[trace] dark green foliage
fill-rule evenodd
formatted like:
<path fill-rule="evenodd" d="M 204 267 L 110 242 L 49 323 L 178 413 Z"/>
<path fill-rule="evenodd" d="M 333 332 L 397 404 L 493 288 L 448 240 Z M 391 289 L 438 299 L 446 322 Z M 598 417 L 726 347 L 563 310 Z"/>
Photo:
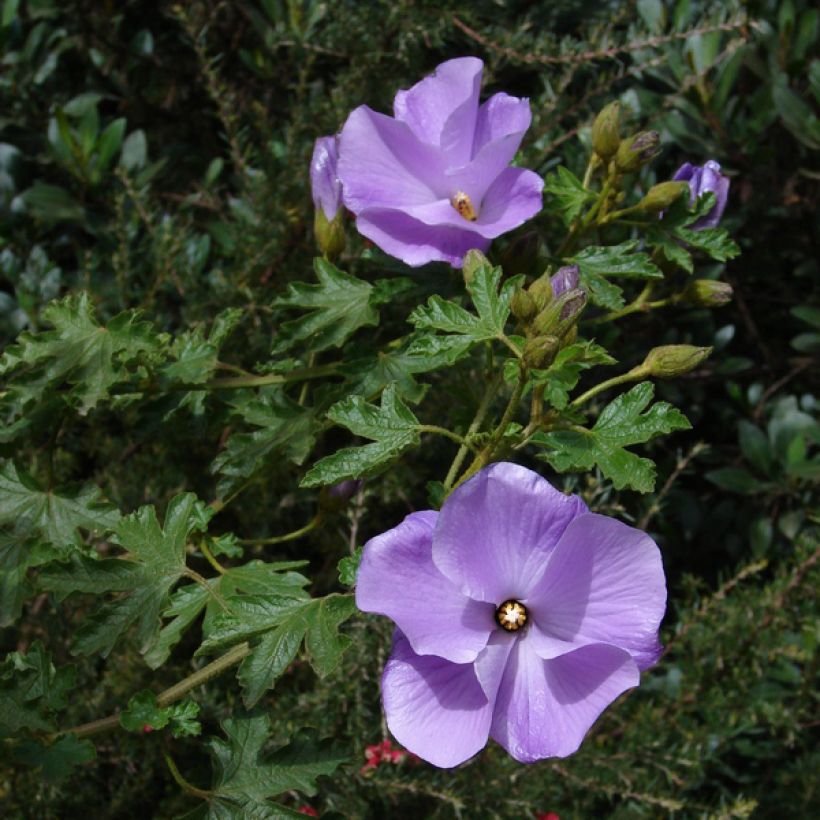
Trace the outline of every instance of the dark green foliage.
<path fill-rule="evenodd" d="M 816 725 L 818 537 L 818 338 L 817 185 L 820 14 L 805 0 L 738 2 L 423 2 L 328 3 L 317 0 L 160 3 L 8 0 L 0 4 L 0 338 L 0 815 L 4 817 L 295 817 L 303 805 L 341 817 L 530 818 L 551 810 L 563 817 L 816 817 Z M 393 624 L 355 612 L 352 591 L 362 545 L 413 511 L 442 504 L 459 451 L 462 471 L 488 447 L 499 457 L 533 466 L 592 507 L 648 530 L 662 548 L 669 588 L 664 657 L 636 689 L 608 710 L 575 756 L 521 767 L 494 744 L 460 769 L 444 771 L 410 759 L 362 772 L 365 748 L 385 739 L 378 689 Z M 409 87 L 445 59 L 468 53 L 485 59 L 485 89 L 530 97 L 534 118 L 515 163 L 545 176 L 545 211 L 520 231 L 497 240 L 467 278 L 439 264 L 411 270 L 364 243 L 346 219 L 347 252 L 333 264 L 316 256 L 307 168 L 314 138 L 338 131 L 349 111 L 362 103 L 388 113 L 396 89 Z M 497 430 L 520 376 L 529 329 L 509 315 L 515 289 L 575 261 L 590 299 L 577 332 L 520 383 L 522 401 Z M 662 154 L 598 204 L 603 168 L 584 179 L 593 116 L 613 99 L 621 101 L 622 138 L 650 128 L 661 133 Z M 714 199 L 678 200 L 660 217 L 627 210 L 683 163 L 718 159 L 733 182 L 721 227 L 691 231 Z M 676 343 L 716 348 L 707 364 L 675 381 L 625 387 L 573 405 L 587 390 L 641 362 L 650 348 Z M 736 298 L 720 310 L 690 309 L 675 300 L 696 276 L 730 283 Z M 353 476 L 369 479 L 343 510 L 320 509 L 319 488 Z M 540 239 L 522 267 L 508 257 L 526 230 Z M 166 700 L 169 686 L 201 674 L 197 687 Z M 110 715 L 107 735 L 82 725 Z"/>

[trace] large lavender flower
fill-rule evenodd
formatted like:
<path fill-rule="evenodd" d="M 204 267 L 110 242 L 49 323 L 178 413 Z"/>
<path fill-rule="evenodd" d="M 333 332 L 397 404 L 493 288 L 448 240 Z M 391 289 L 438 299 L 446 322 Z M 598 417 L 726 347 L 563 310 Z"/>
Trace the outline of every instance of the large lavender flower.
<path fill-rule="evenodd" d="M 476 58 L 459 58 L 440 64 L 434 74 L 395 96 L 393 118 L 361 105 L 350 114 L 340 134 L 338 173 L 343 185 L 343 202 L 357 217 L 357 229 L 388 253 L 414 266 L 440 259 L 460 268 L 465 253 L 472 248 L 486 250 L 492 239 L 520 225 L 541 210 L 542 179 L 534 172 L 509 166 L 531 121 L 529 101 L 498 93 L 479 106 L 482 61 Z"/>
<path fill-rule="evenodd" d="M 686 163 L 680 167 L 673 177 L 673 181 L 683 181 L 689 183 L 690 193 L 690 204 L 694 204 L 699 197 L 709 192 L 715 195 L 715 205 L 705 216 L 688 227 L 692 230 L 717 227 L 727 204 L 730 180 L 721 173 L 721 166 L 715 160 L 709 160 L 702 166 L 694 166 L 690 163 Z"/>
<path fill-rule="evenodd" d="M 563 495 L 534 472 L 513 464 L 499 463 L 486 468 L 453 492 L 440 510 L 411 513 L 400 525 L 366 543 L 358 576 L 356 597 L 358 608 L 388 616 L 397 623 L 393 651 L 382 678 L 383 700 L 389 729 L 406 748 L 439 767 L 454 767 L 479 751 L 491 736 L 520 762 L 574 753 L 597 716 L 622 692 L 639 684 L 639 671 L 653 664 L 659 656 L 658 628 L 665 609 L 665 582 L 659 550 L 646 534 L 608 517 L 590 513 L 580 497 Z"/>

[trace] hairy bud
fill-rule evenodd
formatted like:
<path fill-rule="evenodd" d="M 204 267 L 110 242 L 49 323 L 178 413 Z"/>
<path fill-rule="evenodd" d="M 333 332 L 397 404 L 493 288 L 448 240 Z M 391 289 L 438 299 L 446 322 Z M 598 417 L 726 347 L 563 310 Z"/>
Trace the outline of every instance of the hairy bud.
<path fill-rule="evenodd" d="M 541 335 L 552 334 L 559 336 L 563 335 L 578 319 L 586 305 L 587 299 L 586 293 L 579 289 L 572 289 L 562 294 L 539 313 L 533 321 L 533 326 L 536 332 Z"/>
<path fill-rule="evenodd" d="M 690 345 L 666 345 L 655 348 L 649 352 L 642 366 L 648 375 L 660 378 L 673 378 L 686 374 L 700 365 L 712 352 L 713 347 L 698 347 Z"/>
<path fill-rule="evenodd" d="M 688 185 L 684 182 L 667 181 L 657 184 L 650 189 L 640 202 L 637 207 L 644 212 L 652 214 L 661 212 L 670 206 L 682 195 L 688 191 Z"/>
<path fill-rule="evenodd" d="M 535 300 L 531 294 L 524 290 L 520 289 L 513 294 L 510 305 L 513 316 L 518 319 L 525 322 L 530 320 L 536 314 L 538 309 Z"/>
<path fill-rule="evenodd" d="M 542 369 L 548 367 L 554 360 L 559 348 L 559 339 L 551 335 L 547 336 L 529 339 L 525 345 L 523 353 L 523 360 L 526 366 L 530 368 Z"/>
<path fill-rule="evenodd" d="M 680 295 L 679 302 L 690 306 L 710 308 L 720 307 L 732 300 L 733 289 L 728 283 L 715 280 L 700 279 L 691 281 Z"/>
<path fill-rule="evenodd" d="M 553 291 L 550 278 L 546 273 L 533 282 L 528 289 L 528 293 L 534 298 L 538 310 L 543 310 L 553 299 Z"/>
<path fill-rule="evenodd" d="M 618 170 L 625 173 L 636 171 L 656 157 L 660 151 L 660 134 L 655 131 L 645 131 L 621 141 L 615 159 Z"/>
<path fill-rule="evenodd" d="M 620 143 L 620 105 L 617 101 L 609 104 L 600 111 L 593 124 L 591 132 L 592 147 L 595 153 L 603 160 L 607 162 L 617 153 Z"/>
<path fill-rule="evenodd" d="M 318 208 L 315 212 L 314 225 L 314 232 L 319 249 L 326 257 L 332 261 L 338 258 L 345 249 L 346 239 L 342 221 L 344 212 L 340 209 L 332 219 L 328 220 L 322 208 Z"/>
<path fill-rule="evenodd" d="M 465 254 L 463 262 L 462 272 L 465 283 L 469 285 L 472 281 L 479 267 L 489 263 L 485 255 L 480 251 L 476 249 L 471 249 Z"/>

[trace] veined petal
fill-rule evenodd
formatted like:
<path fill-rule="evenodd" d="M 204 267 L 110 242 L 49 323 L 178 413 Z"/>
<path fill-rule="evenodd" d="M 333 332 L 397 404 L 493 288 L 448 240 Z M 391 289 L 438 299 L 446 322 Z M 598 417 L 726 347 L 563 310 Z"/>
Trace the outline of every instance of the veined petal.
<path fill-rule="evenodd" d="M 498 605 L 508 598 L 525 599 L 544 571 L 547 559 L 570 522 L 588 509 L 579 497 L 563 495 L 535 472 L 511 463 L 496 463 L 485 469 L 456 489 L 441 509 L 433 537 L 433 560 L 438 568 L 469 597 Z"/>
<path fill-rule="evenodd" d="M 465 221 L 451 208 L 463 227 L 454 227 L 448 224 L 429 225 L 397 209 L 374 209 L 363 210 L 358 216 L 356 225 L 359 232 L 371 240 L 387 253 L 414 267 L 434 261 L 448 262 L 454 267 L 461 267 L 464 255 L 471 249 L 486 250 L 491 242 L 472 229 L 475 224 Z"/>
<path fill-rule="evenodd" d="M 590 645 L 552 660 L 544 660 L 535 654 L 526 635 L 516 642 L 509 658 L 494 708 L 491 736 L 520 762 L 532 762 L 548 757 L 565 757 L 575 752 L 589 729 L 604 709 L 622 693 L 639 683 L 639 672 L 628 652 L 603 644 Z"/>
<path fill-rule="evenodd" d="M 438 514 L 432 510 L 410 514 L 398 526 L 372 539 L 365 545 L 357 577 L 356 602 L 359 609 L 390 617 L 403 632 L 416 653 L 426 655 L 433 654 L 457 663 L 473 661 L 486 644 L 494 628 L 493 609 L 491 605 L 469 599 L 437 569 L 432 560 L 432 533 Z"/>
<path fill-rule="evenodd" d="M 475 203 L 480 203 L 492 185 L 513 160 L 531 120 L 529 101 L 517 99 L 504 94 L 497 94 L 482 107 L 479 113 L 479 126 L 476 131 L 474 149 L 468 163 L 459 167 L 448 168 L 446 176 L 451 190 L 460 190 L 468 194 Z M 491 106 L 491 121 L 487 123 L 487 115 L 481 117 L 487 106 Z M 509 115 L 509 119 L 504 119 L 504 114 Z"/>
<path fill-rule="evenodd" d="M 373 111 L 366 106 L 360 106 L 350 114 L 339 137 L 338 176 L 342 183 L 344 205 L 357 214 L 368 208 L 401 207 L 428 202 L 447 195 L 442 186 L 444 163 L 439 151 L 419 141 L 406 124 Z"/>
<path fill-rule="evenodd" d="M 398 91 L 394 101 L 394 112 L 396 119 L 407 124 L 420 141 L 440 148 L 451 164 L 462 164 L 471 158 L 478 109 L 478 105 L 483 64 L 479 58 L 465 57 L 447 61 L 439 65 L 433 75 L 427 77 L 409 89 Z"/>
<path fill-rule="evenodd" d="M 540 212 L 543 206 L 542 193 L 544 184 L 542 178 L 534 172 L 526 169 L 508 167 L 501 172 L 484 195 L 477 224 L 485 236 L 495 237 L 519 226 Z"/>
<path fill-rule="evenodd" d="M 497 140 L 511 136 L 518 136 L 519 144 L 524 133 L 529 127 L 531 123 L 531 112 L 529 99 L 513 97 L 505 93 L 497 93 L 480 106 L 477 119 L 474 146 L 474 154 L 478 153 L 484 146 Z"/>
<path fill-rule="evenodd" d="M 494 704 L 501 684 L 509 656 L 518 637 L 514 634 L 496 628 L 491 635 L 487 645 L 478 656 L 474 665 L 477 678 L 488 700 Z"/>
<path fill-rule="evenodd" d="M 473 664 L 456 664 L 431 655 L 420 656 L 415 653 L 404 636 L 397 631 L 392 654 L 382 676 L 382 691 L 385 714 L 390 731 L 402 745 L 423 759 L 439 767 L 450 768 L 467 760 L 483 748 L 487 741 L 492 717 L 492 706 L 478 682 Z"/>
<path fill-rule="evenodd" d="M 659 656 L 658 628 L 665 612 L 666 588 L 660 552 L 652 539 L 643 532 L 606 516 L 590 513 L 575 518 L 566 529 L 549 559 L 546 569 L 526 600 L 526 605 L 535 623 L 549 637 L 575 644 L 608 643 L 628 651 L 642 670 L 651 666 Z"/>

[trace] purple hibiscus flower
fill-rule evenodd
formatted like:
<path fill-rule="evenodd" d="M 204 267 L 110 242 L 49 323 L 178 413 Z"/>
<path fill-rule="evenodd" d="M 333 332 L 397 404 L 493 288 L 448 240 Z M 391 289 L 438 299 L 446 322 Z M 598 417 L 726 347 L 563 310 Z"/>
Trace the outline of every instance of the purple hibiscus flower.
<path fill-rule="evenodd" d="M 313 202 L 316 209 L 321 208 L 328 221 L 333 220 L 340 206 L 342 197 L 341 184 L 337 174 L 338 153 L 336 136 L 327 136 L 316 139 L 310 166 L 310 177 Z"/>
<path fill-rule="evenodd" d="M 715 204 L 708 214 L 689 226 L 689 230 L 699 230 L 716 227 L 719 223 L 727 203 L 730 183 L 729 179 L 721 173 L 721 166 L 715 160 L 709 160 L 702 166 L 695 166 L 689 163 L 682 165 L 674 175 L 673 181 L 683 181 L 689 183 L 690 193 L 690 205 L 694 204 L 699 197 L 709 192 L 713 193 L 715 197 Z"/>
<path fill-rule="evenodd" d="M 527 762 L 574 753 L 596 718 L 618 695 L 639 683 L 639 671 L 652 665 L 659 657 L 658 627 L 665 611 L 666 587 L 659 549 L 646 534 L 606 516 L 590 513 L 580 497 L 561 494 L 536 473 L 511 463 L 497 463 L 481 471 L 451 494 L 440 511 L 414 512 L 395 528 L 370 540 L 365 546 L 357 580 L 356 601 L 360 609 L 388 616 L 397 624 L 392 654 L 383 673 L 382 692 L 388 727 L 403 746 L 434 765 L 452 768 L 478 752 L 491 736 L 517 760 Z"/>
<path fill-rule="evenodd" d="M 357 216 L 357 230 L 385 251 L 415 267 L 438 259 L 460 268 L 465 253 L 472 248 L 486 250 L 492 239 L 524 223 L 541 209 L 543 181 L 535 172 L 509 166 L 531 121 L 529 101 L 498 93 L 479 106 L 482 60 L 470 57 L 450 60 L 438 66 L 434 74 L 395 96 L 393 118 L 361 105 L 350 114 L 340 134 L 338 173 L 342 183 L 344 204 Z"/>

